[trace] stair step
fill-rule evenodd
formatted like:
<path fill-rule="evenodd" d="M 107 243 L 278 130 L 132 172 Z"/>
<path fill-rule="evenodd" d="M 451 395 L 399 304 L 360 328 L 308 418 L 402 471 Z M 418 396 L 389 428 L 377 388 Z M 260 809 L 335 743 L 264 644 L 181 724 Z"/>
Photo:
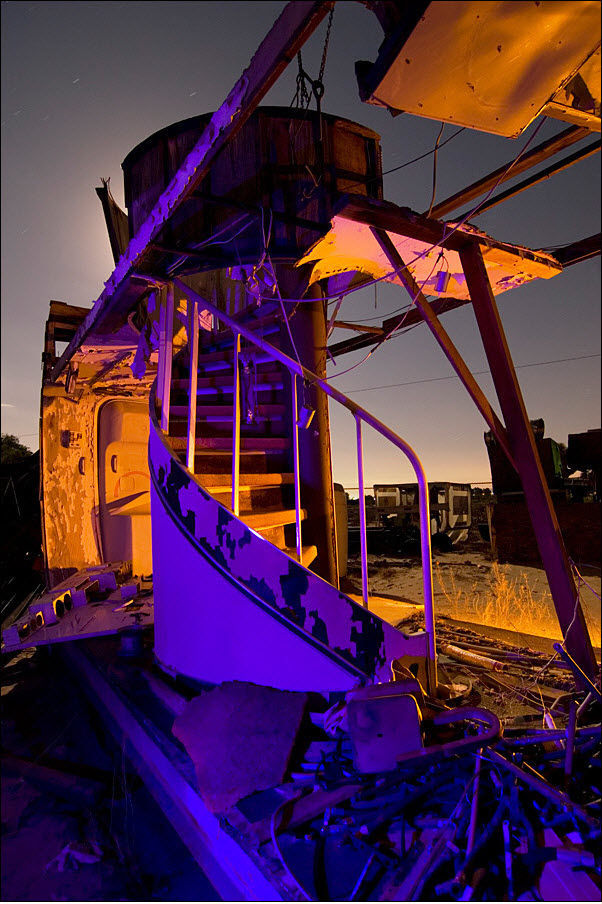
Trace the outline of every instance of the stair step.
<path fill-rule="evenodd" d="M 264 539 L 281 550 L 291 543 L 291 539 L 289 536 L 288 541 L 285 535 L 285 531 L 290 531 L 294 527 L 291 525 L 259 528 L 254 528 Z"/>
<path fill-rule="evenodd" d="M 256 513 L 290 506 L 291 502 L 290 496 L 290 491 L 286 494 L 284 484 L 245 487 L 241 485 L 239 489 L 239 510 Z M 229 509 L 231 505 L 231 486 L 220 490 L 215 488 L 210 489 L 212 497 Z"/>
<path fill-rule="evenodd" d="M 249 526 L 257 530 L 275 528 L 295 523 L 296 517 L 295 509 L 275 509 L 258 512 L 241 512 L 239 517 Z M 307 511 L 303 509 L 300 516 L 304 520 L 307 516 Z"/>
<path fill-rule="evenodd" d="M 261 452 L 274 451 L 282 451 L 288 449 L 291 441 L 286 437 L 250 437 L 242 436 L 240 442 L 242 451 L 248 452 L 253 451 Z M 195 450 L 224 450 L 231 454 L 232 446 L 232 437 L 204 437 L 195 439 Z M 187 445 L 187 437 L 170 436 L 169 442 L 175 452 L 184 451 Z"/>
<path fill-rule="evenodd" d="M 239 485 L 240 489 L 251 489 L 257 487 L 270 487 L 286 485 L 291 485 L 294 481 L 294 475 L 291 473 L 243 473 L 239 475 Z M 226 492 L 231 492 L 231 480 L 226 479 L 227 476 L 222 473 L 214 474 L 203 474 L 200 481 L 204 488 L 209 490 L 213 493 Z"/>
<path fill-rule="evenodd" d="M 211 392 L 225 392 L 232 393 L 233 381 L 233 372 L 226 374 L 218 374 L 206 377 L 199 375 L 197 382 L 197 395 L 201 395 L 204 390 Z M 275 389 L 282 389 L 284 384 L 283 376 L 281 370 L 263 371 L 258 373 L 258 380 L 256 384 L 256 390 L 261 391 Z M 171 380 L 171 392 L 180 391 L 189 392 L 189 377 L 178 377 Z"/>
<path fill-rule="evenodd" d="M 212 422 L 231 422 L 233 418 L 232 405 L 205 405 L 197 407 L 197 421 Z M 286 406 L 279 404 L 268 404 L 258 406 L 256 419 L 253 423 L 260 421 L 281 419 L 286 411 Z M 188 418 L 188 405 L 170 405 L 170 418 Z"/>
<path fill-rule="evenodd" d="M 214 449 L 210 450 L 197 450 L 195 451 L 194 470 L 195 476 L 202 482 L 205 471 L 212 475 L 221 474 L 224 482 L 231 479 L 232 459 L 231 450 Z M 242 450 L 240 465 L 246 474 L 265 474 L 268 469 L 267 454 L 259 450 L 246 451 Z M 174 450 L 184 465 L 186 464 L 186 450 L 182 448 L 178 450 Z"/>
<path fill-rule="evenodd" d="M 280 329 L 280 322 L 273 314 L 262 318 L 258 318 L 254 320 L 244 319 L 246 320 L 237 319 L 237 322 L 251 330 L 256 335 L 263 337 L 277 333 Z M 232 346 L 234 341 L 234 337 L 230 328 L 211 335 L 204 334 L 201 338 L 202 348 L 206 348 L 211 347 L 217 349 L 224 347 Z"/>
<path fill-rule="evenodd" d="M 233 352 L 231 351 L 206 353 L 199 357 L 199 371 L 205 373 L 210 373 L 233 369 Z M 259 353 L 254 359 L 255 365 L 273 364 L 274 360 L 273 356 L 266 353 Z"/>
<path fill-rule="evenodd" d="M 308 568 L 317 556 L 317 547 L 314 545 L 309 545 L 307 546 L 302 546 L 302 551 L 301 564 L 306 568 Z M 295 547 L 285 547 L 281 550 L 298 562 L 297 551 Z"/>

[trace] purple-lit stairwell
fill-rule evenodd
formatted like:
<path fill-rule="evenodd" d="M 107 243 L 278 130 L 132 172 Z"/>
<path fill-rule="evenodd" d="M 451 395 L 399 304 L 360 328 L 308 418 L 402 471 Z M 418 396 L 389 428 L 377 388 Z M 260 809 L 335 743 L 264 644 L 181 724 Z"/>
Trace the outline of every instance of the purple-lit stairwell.
<path fill-rule="evenodd" d="M 152 396 L 150 453 L 155 609 L 155 653 L 160 664 L 167 670 L 205 683 L 236 679 L 291 689 L 344 690 L 360 682 L 391 680 L 391 660 L 402 656 L 425 657 L 428 648 L 424 633 L 406 637 L 310 570 L 317 554 L 316 546 L 304 541 L 298 558 L 290 372 L 267 353 L 244 339 L 239 350 L 240 418 L 238 517 L 233 513 L 233 427 L 237 422 L 233 388 L 236 382 L 236 343 L 231 332 L 204 333 L 199 342 L 193 470 L 187 468 L 189 436 L 191 350 L 187 348 L 174 357 L 171 376 L 168 431 L 163 431 Z M 277 343 L 280 326 L 276 312 L 265 316 L 265 305 L 259 318 L 253 311 L 235 318 L 259 338 Z M 300 507 L 301 531 L 309 513 Z"/>
<path fill-rule="evenodd" d="M 279 364 L 257 350 L 247 349 L 241 353 L 241 395 L 239 505 L 239 516 L 249 526 L 289 555 L 296 555 L 293 532 L 295 523 L 293 476 L 290 466 L 291 443 L 288 425 L 289 377 Z M 201 483 L 217 501 L 229 507 L 232 494 L 232 461 L 234 409 L 234 342 L 231 331 L 220 334 L 204 334 L 200 340 L 196 415 L 194 472 Z M 170 443 L 185 464 L 188 425 L 189 355 L 184 354 L 181 363 L 175 362 L 172 382 L 169 427 Z M 279 331 L 279 319 L 272 314 L 259 319 L 252 314 L 242 320 L 262 337 L 271 337 Z M 316 556 L 315 545 L 303 547 L 302 563 L 308 568 Z M 176 371 L 183 373 L 182 377 L 175 376 Z"/>

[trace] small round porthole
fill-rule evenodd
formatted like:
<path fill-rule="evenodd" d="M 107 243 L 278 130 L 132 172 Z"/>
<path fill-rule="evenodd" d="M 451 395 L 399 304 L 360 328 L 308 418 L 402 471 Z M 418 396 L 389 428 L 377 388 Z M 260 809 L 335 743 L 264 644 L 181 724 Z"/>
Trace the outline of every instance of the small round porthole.
<path fill-rule="evenodd" d="M 85 457 L 80 457 L 78 464 L 78 468 L 79 474 L 83 476 L 85 473 Z"/>

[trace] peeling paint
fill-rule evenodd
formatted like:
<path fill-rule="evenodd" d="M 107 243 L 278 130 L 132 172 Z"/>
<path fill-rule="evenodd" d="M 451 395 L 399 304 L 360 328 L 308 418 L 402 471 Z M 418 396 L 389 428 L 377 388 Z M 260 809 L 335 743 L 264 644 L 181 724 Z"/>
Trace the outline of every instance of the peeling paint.
<path fill-rule="evenodd" d="M 312 643 L 335 652 L 370 679 L 390 680 L 390 660 L 409 653 L 423 655 L 425 651 L 423 635 L 407 637 L 355 602 L 263 538 L 209 495 L 192 479 L 183 466 L 173 455 L 155 422 L 151 428 L 149 451 L 151 475 L 161 501 L 186 536 L 203 552 L 216 569 L 243 587 L 276 615 L 302 631 Z M 169 601 L 156 596 L 157 611 L 162 604 L 169 610 Z M 220 600 L 212 600 L 210 605 L 218 605 Z M 194 645 L 195 639 L 191 637 L 189 643 Z"/>

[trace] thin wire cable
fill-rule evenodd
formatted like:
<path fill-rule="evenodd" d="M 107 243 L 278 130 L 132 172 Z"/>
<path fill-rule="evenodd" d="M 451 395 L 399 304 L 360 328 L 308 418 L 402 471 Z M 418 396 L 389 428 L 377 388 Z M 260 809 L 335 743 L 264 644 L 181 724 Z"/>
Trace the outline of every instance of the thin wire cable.
<path fill-rule="evenodd" d="M 382 323 L 386 319 L 388 319 L 394 315 L 410 310 L 412 307 L 412 303 L 409 303 L 384 314 L 373 316 L 369 318 L 356 319 L 352 320 L 345 320 L 346 323 L 353 324 L 360 324 L 372 322 L 379 319 Z M 439 258 L 443 257 L 446 272 L 449 273 L 450 269 L 449 262 L 445 255 L 444 249 L 442 249 Z M 432 300 L 433 296 L 427 295 L 428 299 Z"/>
<path fill-rule="evenodd" d="M 277 839 L 277 833 L 275 824 L 278 816 L 285 806 L 293 803 L 298 800 L 303 796 L 303 791 L 292 798 L 286 799 L 279 804 L 273 812 L 270 818 L 270 835 L 273 847 L 276 854 L 286 872 L 305 900 L 312 900 L 312 896 L 308 892 L 293 873 L 286 861 Z"/>
<path fill-rule="evenodd" d="M 444 141 L 439 144 L 437 149 L 435 146 L 420 155 L 390 169 L 382 172 L 379 176 L 367 181 L 361 180 L 348 183 L 348 185 L 357 185 L 368 186 L 380 180 L 380 178 L 398 171 L 419 161 L 433 154 L 436 150 L 440 150 L 462 132 L 466 130 L 466 127 L 460 127 L 450 136 Z"/>
<path fill-rule="evenodd" d="M 240 218 L 232 224 L 228 224 L 228 226 L 223 228 L 206 240 L 195 244 L 192 249 L 196 251 L 208 246 L 227 244 L 235 239 L 253 225 L 253 219 L 249 219 L 246 213 L 244 216 Z M 177 259 L 173 264 L 166 268 L 166 273 L 170 276 L 174 274 L 182 264 L 186 262 L 188 255 L 183 251 L 182 256 Z M 225 233 L 231 227 L 246 219 L 247 221 L 239 230 L 225 239 L 219 241 L 219 237 Z"/>
<path fill-rule="evenodd" d="M 350 372 L 366 362 L 378 349 L 396 333 L 402 329 L 403 321 L 395 327 L 391 329 L 389 333 L 382 337 L 374 347 L 370 349 L 368 353 L 358 362 L 345 370 L 332 375 L 328 379 L 341 376 Z M 423 287 L 430 278 L 439 258 L 437 258 L 428 275 L 419 288 L 417 293 L 412 300 L 412 305 L 415 299 L 421 292 Z M 415 329 L 416 324 L 408 329 Z"/>
<path fill-rule="evenodd" d="M 442 122 L 433 151 L 433 166 L 432 189 L 432 193 L 427 216 L 430 217 L 434 204 L 436 194 L 437 180 L 437 161 L 439 145 L 440 140 L 444 131 L 445 123 Z"/>
<path fill-rule="evenodd" d="M 508 165 L 495 183 L 480 202 L 476 206 L 466 213 L 463 218 L 455 223 L 445 224 L 444 233 L 439 241 L 431 244 L 402 267 L 393 269 L 382 276 L 367 281 L 360 286 L 344 291 L 340 291 L 331 296 L 324 296 L 324 300 L 337 300 L 341 295 L 345 296 L 385 280 L 389 280 L 394 276 L 398 275 L 413 264 L 427 255 L 435 248 L 441 246 L 473 216 L 477 213 L 480 207 L 484 205 L 495 190 L 528 149 L 542 127 L 546 120 L 542 117 L 542 122 L 537 126 L 530 137 L 516 156 Z M 312 301 L 311 299 L 297 299 L 283 298 L 283 302 L 296 303 L 301 303 Z M 452 227 L 446 233 L 447 226 Z"/>
<path fill-rule="evenodd" d="M 456 374 L 451 374 L 453 375 L 409 381 L 393 384 L 387 384 L 378 386 L 349 389 L 350 392 L 362 392 L 379 390 L 391 388 L 396 388 L 411 385 L 449 380 L 460 379 Z M 520 365 L 515 365 L 515 369 L 519 369 L 567 362 L 569 361 L 582 360 L 600 357 L 600 353 L 578 356 L 539 362 L 532 362 Z M 472 371 L 473 376 L 490 374 L 490 370 L 483 370 L 481 371 Z"/>
<path fill-rule="evenodd" d="M 348 320 L 347 319 L 343 322 L 350 324 L 363 324 L 379 320 L 382 321 L 396 314 L 404 312 L 411 308 L 411 304 L 407 304 L 390 312 L 385 313 L 367 318 Z"/>

